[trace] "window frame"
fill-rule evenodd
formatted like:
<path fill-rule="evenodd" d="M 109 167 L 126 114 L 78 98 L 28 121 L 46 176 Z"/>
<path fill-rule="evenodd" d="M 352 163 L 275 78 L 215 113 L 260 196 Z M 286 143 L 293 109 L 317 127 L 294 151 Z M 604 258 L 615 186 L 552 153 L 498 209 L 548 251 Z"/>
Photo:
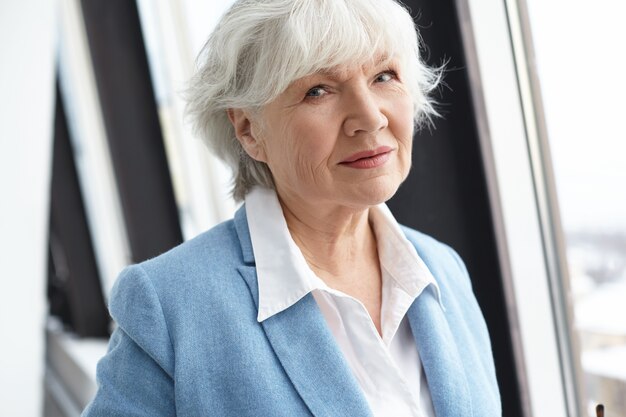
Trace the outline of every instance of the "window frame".
<path fill-rule="evenodd" d="M 484 158 L 488 166 L 493 210 L 507 290 L 507 303 L 511 317 L 516 317 L 516 323 L 512 323 L 511 332 L 518 358 L 518 368 L 523 384 L 524 415 L 584 416 L 580 393 L 580 368 L 572 324 L 572 307 L 568 297 L 569 282 L 561 223 L 539 86 L 532 47 L 532 39 L 526 6 L 524 0 L 457 0 L 463 17 L 468 60 L 483 143 Z"/>
<path fill-rule="evenodd" d="M 69 134 L 74 149 L 75 161 L 80 186 L 84 201 L 88 224 L 92 236 L 95 255 L 104 295 L 106 300 L 115 280 L 121 269 L 130 263 L 131 255 L 124 223 L 120 199 L 108 145 L 97 88 L 83 21 L 81 5 L 79 0 L 68 0 L 59 3 L 59 14 L 58 72 L 60 88 L 66 111 Z"/>

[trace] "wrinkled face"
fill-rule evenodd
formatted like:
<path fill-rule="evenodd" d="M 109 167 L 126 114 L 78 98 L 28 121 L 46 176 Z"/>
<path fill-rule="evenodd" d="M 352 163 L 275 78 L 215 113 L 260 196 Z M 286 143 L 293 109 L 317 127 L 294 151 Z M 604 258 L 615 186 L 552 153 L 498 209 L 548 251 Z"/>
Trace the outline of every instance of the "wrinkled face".
<path fill-rule="evenodd" d="M 413 130 L 413 102 L 403 82 L 400 65 L 393 61 L 352 67 L 341 67 L 329 72 L 318 73 L 296 80 L 276 99 L 261 110 L 256 121 L 251 121 L 251 134 L 256 141 L 257 148 L 250 156 L 267 163 L 273 175 L 278 194 L 282 197 L 296 198 L 314 205 L 328 203 L 355 208 L 365 208 L 390 199 L 408 174 L 411 163 L 411 150 Z"/>

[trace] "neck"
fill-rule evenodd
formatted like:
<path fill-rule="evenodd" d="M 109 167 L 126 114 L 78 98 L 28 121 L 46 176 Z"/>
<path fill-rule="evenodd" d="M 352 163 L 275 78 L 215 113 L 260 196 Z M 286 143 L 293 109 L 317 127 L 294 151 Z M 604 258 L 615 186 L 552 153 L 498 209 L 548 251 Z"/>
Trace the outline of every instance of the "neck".
<path fill-rule="evenodd" d="M 362 265 L 363 260 L 377 260 L 376 239 L 369 222 L 369 208 L 359 209 L 337 205 L 318 203 L 312 204 L 282 196 L 278 196 L 288 228 L 292 237 L 302 252 L 309 265 L 320 277 L 326 281 L 333 280 L 336 284 L 343 277 L 350 277 L 357 266 Z"/>

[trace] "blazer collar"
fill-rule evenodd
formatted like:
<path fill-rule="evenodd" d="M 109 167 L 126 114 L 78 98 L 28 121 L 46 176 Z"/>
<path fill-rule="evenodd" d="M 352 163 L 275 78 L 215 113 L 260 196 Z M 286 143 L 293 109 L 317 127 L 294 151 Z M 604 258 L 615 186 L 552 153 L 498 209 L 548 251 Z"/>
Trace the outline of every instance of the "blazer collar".
<path fill-rule="evenodd" d="M 412 305 L 408 312 L 409 321 L 428 383 L 433 404 L 437 417 L 473 416 L 470 391 L 465 372 L 464 366 L 455 341 L 444 312 L 439 305 L 435 294 L 431 287 L 418 297 Z"/>
<path fill-rule="evenodd" d="M 409 321 L 428 383 L 435 411 L 437 417 L 474 416 L 475 406 L 472 402 L 472 395 L 466 374 L 467 370 L 462 360 L 456 340 L 451 329 L 449 320 L 454 319 L 448 316 L 448 312 L 440 307 L 438 300 L 438 295 L 434 288 L 430 285 L 414 302 L 407 313 Z M 447 283 L 456 281 L 445 276 L 449 273 L 442 265 L 442 260 L 450 259 L 442 257 L 440 252 L 433 250 L 436 246 L 429 242 L 408 237 L 434 276 Z"/>
<path fill-rule="evenodd" d="M 265 320 L 261 323 L 266 335 L 285 371 L 295 388 L 314 416 L 319 417 L 354 416 L 365 416 L 372 417 L 368 404 L 360 388 L 333 337 L 313 296 L 309 293 L 289 308 Z M 244 264 L 237 269 L 248 286 L 257 309 L 259 307 L 257 275 L 244 205 L 236 213 L 234 218 L 235 226 L 241 245 Z"/>
<path fill-rule="evenodd" d="M 254 254 L 248 226 L 247 217 L 245 207 L 245 203 L 237 210 L 234 216 L 234 222 L 236 231 L 241 245 L 243 258 L 244 263 L 249 264 L 254 264 Z"/>

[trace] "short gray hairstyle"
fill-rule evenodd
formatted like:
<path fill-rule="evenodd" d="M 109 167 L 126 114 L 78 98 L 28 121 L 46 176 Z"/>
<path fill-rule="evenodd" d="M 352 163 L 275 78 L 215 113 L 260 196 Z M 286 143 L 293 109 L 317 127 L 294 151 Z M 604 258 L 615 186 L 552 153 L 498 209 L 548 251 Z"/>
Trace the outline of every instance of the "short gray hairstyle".
<path fill-rule="evenodd" d="M 281 94 L 293 81 L 320 71 L 351 63 L 365 63 L 381 55 L 389 59 L 398 59 L 405 75 L 405 83 L 412 97 L 415 111 L 414 118 L 416 126 L 420 126 L 437 114 L 430 94 L 441 80 L 441 68 L 428 68 L 420 57 L 420 40 L 413 19 L 405 8 L 395 0 L 239 0 L 225 13 L 205 44 L 197 60 L 198 68 L 189 85 L 187 92 L 187 114 L 191 119 L 194 131 L 218 157 L 232 168 L 234 176 L 232 195 L 239 202 L 254 185 L 274 188 L 271 172 L 265 163 L 257 161 L 248 156 L 236 138 L 234 129 L 228 118 L 227 110 L 231 108 L 258 110 Z"/>

